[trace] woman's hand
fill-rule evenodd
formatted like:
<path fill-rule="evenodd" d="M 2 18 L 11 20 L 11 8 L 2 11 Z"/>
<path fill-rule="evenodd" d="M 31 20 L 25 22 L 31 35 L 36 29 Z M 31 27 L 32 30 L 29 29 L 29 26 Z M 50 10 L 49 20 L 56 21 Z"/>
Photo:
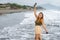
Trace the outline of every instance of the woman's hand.
<path fill-rule="evenodd" d="M 36 8 L 37 2 L 36 4 L 35 2 L 34 7 L 34 14 L 37 19 Z"/>
<path fill-rule="evenodd" d="M 45 33 L 48 34 L 48 32 Z"/>
<path fill-rule="evenodd" d="M 34 8 L 37 4 L 36 2 L 34 5 Z"/>

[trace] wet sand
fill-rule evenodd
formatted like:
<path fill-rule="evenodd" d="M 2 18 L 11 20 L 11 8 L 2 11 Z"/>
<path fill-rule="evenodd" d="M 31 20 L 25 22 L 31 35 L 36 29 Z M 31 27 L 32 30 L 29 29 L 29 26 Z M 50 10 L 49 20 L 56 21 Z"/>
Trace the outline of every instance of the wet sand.
<path fill-rule="evenodd" d="M 19 12 L 30 11 L 32 10 L 24 9 L 12 9 L 10 10 L 0 10 L 0 15 L 5 14 L 14 13 Z"/>

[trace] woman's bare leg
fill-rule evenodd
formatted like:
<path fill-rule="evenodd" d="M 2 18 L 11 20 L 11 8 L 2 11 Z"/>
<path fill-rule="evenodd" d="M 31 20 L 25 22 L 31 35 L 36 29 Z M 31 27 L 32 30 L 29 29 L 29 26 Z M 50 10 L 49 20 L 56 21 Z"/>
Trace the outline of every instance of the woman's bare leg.
<path fill-rule="evenodd" d="M 35 40 L 42 40 L 41 35 L 39 34 L 35 34 Z"/>
<path fill-rule="evenodd" d="M 42 36 L 40 34 L 39 39 L 40 40 L 42 40 Z"/>
<path fill-rule="evenodd" d="M 35 34 L 36 36 L 35 35 L 35 40 L 39 40 L 39 34 Z"/>

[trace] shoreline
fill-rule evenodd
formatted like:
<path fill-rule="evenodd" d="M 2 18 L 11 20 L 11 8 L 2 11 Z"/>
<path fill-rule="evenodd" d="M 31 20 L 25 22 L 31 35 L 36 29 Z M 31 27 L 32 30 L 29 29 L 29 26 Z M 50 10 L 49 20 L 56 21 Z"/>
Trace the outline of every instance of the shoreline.
<path fill-rule="evenodd" d="M 21 12 L 27 11 L 31 11 L 33 10 L 23 9 L 12 9 L 6 10 L 8 9 L 4 10 L 6 9 L 2 10 L 0 10 L 0 15 L 4 14 L 8 14 L 12 13 Z"/>

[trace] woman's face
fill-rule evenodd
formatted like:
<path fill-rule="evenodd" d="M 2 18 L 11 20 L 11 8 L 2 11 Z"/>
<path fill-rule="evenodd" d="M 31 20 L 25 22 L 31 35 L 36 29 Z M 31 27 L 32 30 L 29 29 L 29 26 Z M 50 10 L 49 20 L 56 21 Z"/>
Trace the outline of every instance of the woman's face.
<path fill-rule="evenodd" d="M 39 18 L 43 17 L 41 16 L 43 15 L 39 13 Z"/>

